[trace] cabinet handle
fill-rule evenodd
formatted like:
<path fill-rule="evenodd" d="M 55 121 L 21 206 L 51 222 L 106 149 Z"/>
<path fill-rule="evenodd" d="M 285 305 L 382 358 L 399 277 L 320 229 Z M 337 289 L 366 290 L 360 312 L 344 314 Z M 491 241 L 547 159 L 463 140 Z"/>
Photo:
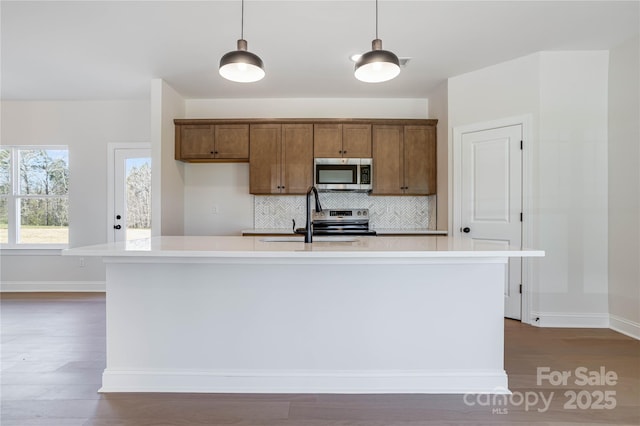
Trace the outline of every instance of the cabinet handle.
<path fill-rule="evenodd" d="M 341 153 L 346 154 L 347 154 L 347 151 L 346 150 Z"/>
<path fill-rule="evenodd" d="M 339 154 L 342 154 L 344 152 L 341 150 L 339 150 Z"/>

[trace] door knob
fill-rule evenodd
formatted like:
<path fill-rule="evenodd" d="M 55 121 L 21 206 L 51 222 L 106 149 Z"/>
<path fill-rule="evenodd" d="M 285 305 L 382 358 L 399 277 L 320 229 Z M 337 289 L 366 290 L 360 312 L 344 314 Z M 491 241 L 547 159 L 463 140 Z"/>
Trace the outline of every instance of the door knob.
<path fill-rule="evenodd" d="M 469 227 L 465 227 L 461 230 L 465 233 L 469 233 L 470 232 L 470 228 Z"/>
<path fill-rule="evenodd" d="M 114 229 L 118 229 L 117 230 L 121 229 L 121 225 L 117 224 L 119 225 L 114 225 Z"/>

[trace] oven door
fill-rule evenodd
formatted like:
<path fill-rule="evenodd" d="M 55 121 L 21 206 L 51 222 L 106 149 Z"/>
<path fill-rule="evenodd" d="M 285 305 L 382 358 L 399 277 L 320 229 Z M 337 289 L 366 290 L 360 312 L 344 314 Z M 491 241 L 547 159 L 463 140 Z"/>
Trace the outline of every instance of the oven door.
<path fill-rule="evenodd" d="M 359 221 L 313 221 L 313 235 L 349 235 L 353 236 L 376 235 L 375 231 L 369 229 L 368 220 L 363 220 Z"/>

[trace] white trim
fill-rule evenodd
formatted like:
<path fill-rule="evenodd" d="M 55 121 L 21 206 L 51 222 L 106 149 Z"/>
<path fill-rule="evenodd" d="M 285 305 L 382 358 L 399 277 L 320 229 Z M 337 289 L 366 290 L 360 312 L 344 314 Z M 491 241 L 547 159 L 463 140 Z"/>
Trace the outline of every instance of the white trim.
<path fill-rule="evenodd" d="M 640 323 L 635 322 L 615 315 L 609 315 L 609 323 L 611 329 L 625 335 L 633 338 L 640 341 Z"/>
<path fill-rule="evenodd" d="M 114 197 L 115 159 L 115 151 L 119 149 L 151 149 L 151 144 L 147 142 L 124 142 L 120 143 L 107 143 L 107 207 L 106 242 L 114 242 L 114 238 L 113 227 L 115 223 L 113 215 L 114 215 L 115 203 Z"/>
<path fill-rule="evenodd" d="M 571 313 L 549 312 L 532 312 L 531 316 L 533 319 L 531 323 L 540 327 L 561 328 L 609 328 L 609 314 L 605 313 Z"/>
<path fill-rule="evenodd" d="M 421 394 L 486 393 L 509 394 L 507 387 L 507 376 L 504 370 L 494 371 L 475 370 L 427 371 L 422 370 L 414 371 L 334 371 L 312 370 L 306 371 L 276 370 L 272 371 L 252 370 L 206 370 L 202 371 L 184 370 L 169 371 L 165 370 L 151 370 L 127 371 L 106 369 L 103 374 L 101 392 L 190 392 L 223 393 L 340 393 L 344 394 L 383 393 L 387 394 L 416 393 Z"/>
<path fill-rule="evenodd" d="M 105 292 L 106 286 L 105 281 L 3 281 L 0 285 L 0 292 Z"/>
<path fill-rule="evenodd" d="M 449 206 L 453 224 L 450 228 L 449 236 L 456 236 L 461 225 L 461 142 L 463 133 L 467 133 L 517 125 L 522 125 L 523 148 L 522 155 L 522 209 L 523 215 L 521 247 L 531 247 L 534 240 L 533 213 L 534 209 L 533 194 L 533 158 L 531 146 L 534 142 L 533 133 L 533 114 L 518 115 L 490 121 L 454 127 L 451 150 L 451 154 L 453 158 L 453 165 L 450 179 L 452 183 L 451 190 L 454 194 L 450 198 L 453 204 Z M 522 265 L 521 323 L 539 325 L 531 321 L 533 305 L 533 295 L 535 291 L 530 287 L 533 282 L 534 267 L 531 259 L 523 258 Z"/>

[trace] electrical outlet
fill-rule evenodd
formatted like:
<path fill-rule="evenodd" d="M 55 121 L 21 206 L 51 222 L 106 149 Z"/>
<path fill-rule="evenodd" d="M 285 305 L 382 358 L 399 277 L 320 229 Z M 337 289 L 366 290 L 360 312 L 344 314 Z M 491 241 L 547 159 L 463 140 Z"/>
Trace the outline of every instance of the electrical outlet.
<path fill-rule="evenodd" d="M 219 214 L 219 206 L 216 204 L 214 204 L 212 210 L 212 214 Z"/>
<path fill-rule="evenodd" d="M 80 257 L 79 260 L 79 267 L 81 268 L 85 267 L 85 259 L 84 257 Z"/>

